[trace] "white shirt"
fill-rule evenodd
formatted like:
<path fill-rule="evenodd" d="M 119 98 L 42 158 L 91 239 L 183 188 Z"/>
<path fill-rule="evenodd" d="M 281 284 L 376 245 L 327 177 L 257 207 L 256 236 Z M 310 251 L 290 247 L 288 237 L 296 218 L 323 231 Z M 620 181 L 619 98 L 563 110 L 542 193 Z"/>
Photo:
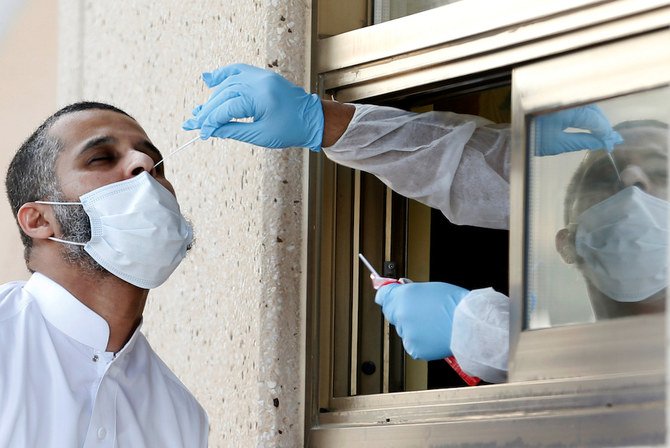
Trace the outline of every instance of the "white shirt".
<path fill-rule="evenodd" d="M 13 282 L 0 286 L 0 447 L 68 448 L 73 447 L 207 447 L 208 420 L 205 412 L 192 395 L 153 351 L 138 328 L 123 349 L 116 354 L 105 351 L 109 336 L 109 328 L 105 320 L 80 302 L 62 287 L 45 276 L 36 273 L 26 282 Z"/>

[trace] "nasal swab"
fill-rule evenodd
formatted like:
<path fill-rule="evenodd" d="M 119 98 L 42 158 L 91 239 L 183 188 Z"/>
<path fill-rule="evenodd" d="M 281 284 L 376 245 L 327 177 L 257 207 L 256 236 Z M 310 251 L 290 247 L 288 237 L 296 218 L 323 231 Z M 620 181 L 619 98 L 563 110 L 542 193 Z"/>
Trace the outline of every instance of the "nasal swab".
<path fill-rule="evenodd" d="M 170 153 L 162 158 L 162 159 L 155 164 L 154 167 L 155 168 L 159 165 L 167 158 L 177 153 L 186 148 L 198 140 L 202 139 L 198 136 L 187 142 Z"/>
<path fill-rule="evenodd" d="M 372 274 L 375 277 L 381 277 L 366 258 L 360 253 L 358 255 L 360 259 Z"/>
<path fill-rule="evenodd" d="M 609 151 L 607 154 L 614 168 L 618 178 L 619 182 L 622 182 L 621 179 L 620 173 L 612 155 Z"/>

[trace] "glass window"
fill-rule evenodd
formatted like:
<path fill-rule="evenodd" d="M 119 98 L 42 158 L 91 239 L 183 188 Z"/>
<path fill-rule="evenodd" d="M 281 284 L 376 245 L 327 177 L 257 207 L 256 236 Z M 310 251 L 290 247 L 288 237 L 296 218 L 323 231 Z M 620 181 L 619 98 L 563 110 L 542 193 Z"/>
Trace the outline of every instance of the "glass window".
<path fill-rule="evenodd" d="M 667 196 L 668 104 L 670 100 L 670 88 L 665 87 L 533 117 L 531 123 L 529 181 L 528 291 L 526 296 L 528 315 L 527 328 L 534 329 L 664 311 L 667 279 L 667 230 L 668 208 Z M 590 115 L 602 117 L 613 125 L 617 133 L 604 136 L 586 133 L 574 122 L 569 134 L 557 139 L 549 127 L 563 126 L 565 120 L 582 120 Z M 595 149 L 564 152 L 573 143 L 579 147 L 589 146 Z M 599 148 L 607 139 L 614 149 L 610 152 Z"/>
<path fill-rule="evenodd" d="M 376 0 L 372 1 L 366 0 L 319 0 L 318 5 L 318 36 L 323 38 L 372 25 L 378 24 L 442 6 L 459 2 L 464 0 Z"/>
<path fill-rule="evenodd" d="M 667 192 L 668 100 L 667 53 L 657 51 L 667 37 L 667 31 L 659 31 L 523 66 L 513 71 L 513 131 L 512 172 L 520 173 L 511 184 L 511 263 L 519 268 L 511 270 L 511 327 L 523 330 L 511 335 L 508 379 L 513 382 L 619 374 L 628 375 L 663 371 L 665 364 L 665 291 L 667 283 Z M 626 53 L 635 58 L 622 65 L 618 55 Z"/>
<path fill-rule="evenodd" d="M 458 2 L 463 0 L 375 0 L 374 5 L 374 24 L 381 23 L 390 20 L 395 19 L 431 9 L 441 6 Z"/>

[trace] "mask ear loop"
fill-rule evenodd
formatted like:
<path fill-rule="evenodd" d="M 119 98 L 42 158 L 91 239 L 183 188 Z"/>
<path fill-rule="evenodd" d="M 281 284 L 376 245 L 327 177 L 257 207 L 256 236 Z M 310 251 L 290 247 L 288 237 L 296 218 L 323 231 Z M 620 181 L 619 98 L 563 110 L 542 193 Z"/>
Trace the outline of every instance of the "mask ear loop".
<path fill-rule="evenodd" d="M 33 201 L 38 204 L 51 205 L 82 205 L 82 202 L 67 202 L 45 201 Z M 81 246 L 86 246 L 87 243 L 83 243 L 70 241 L 54 237 L 48 237 L 48 239 L 54 241 L 66 244 Z"/>
<path fill-rule="evenodd" d="M 38 204 L 53 205 L 82 205 L 81 202 L 65 202 L 45 201 L 35 201 L 33 202 Z"/>
<path fill-rule="evenodd" d="M 86 246 L 87 243 L 83 243 L 70 241 L 54 237 L 50 237 L 47 239 L 54 241 L 66 244 L 74 245 L 79 246 Z"/>

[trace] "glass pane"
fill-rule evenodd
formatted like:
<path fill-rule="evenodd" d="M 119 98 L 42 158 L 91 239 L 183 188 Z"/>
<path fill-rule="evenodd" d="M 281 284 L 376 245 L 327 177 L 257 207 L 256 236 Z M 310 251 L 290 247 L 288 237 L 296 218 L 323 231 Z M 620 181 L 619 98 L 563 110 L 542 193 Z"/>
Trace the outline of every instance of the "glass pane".
<path fill-rule="evenodd" d="M 667 277 L 667 240 L 668 222 L 667 164 L 670 88 L 665 87 L 546 114 L 539 114 L 531 119 L 528 139 L 530 152 L 528 188 L 527 287 L 526 300 L 527 328 L 534 329 L 664 311 Z M 609 122 L 617 133 L 609 131 Z"/>
<path fill-rule="evenodd" d="M 375 0 L 374 5 L 374 14 L 373 23 L 376 24 L 384 22 L 442 6 L 448 4 L 455 3 L 463 0 Z"/>

